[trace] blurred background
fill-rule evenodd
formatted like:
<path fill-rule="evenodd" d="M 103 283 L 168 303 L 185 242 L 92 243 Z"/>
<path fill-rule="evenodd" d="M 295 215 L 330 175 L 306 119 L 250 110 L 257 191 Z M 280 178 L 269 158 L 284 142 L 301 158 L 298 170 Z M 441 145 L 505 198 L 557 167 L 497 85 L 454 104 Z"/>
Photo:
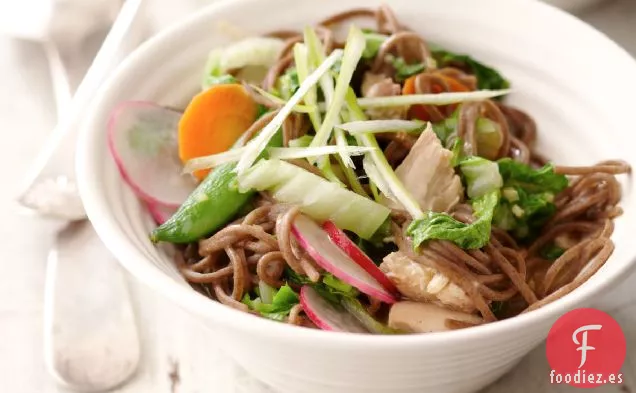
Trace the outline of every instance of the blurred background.
<path fill-rule="evenodd" d="M 42 358 L 42 309 L 46 256 L 51 244 L 55 224 L 22 214 L 14 201 L 26 173 L 56 122 L 55 96 L 50 73 L 51 43 L 42 44 L 52 39 L 68 72 L 71 89 L 78 85 L 91 62 L 123 0 L 0 0 L 0 134 L 4 138 L 0 155 L 0 177 L 4 182 L 0 196 L 0 214 L 3 224 L 0 228 L 0 319 L 0 391 L 9 393 L 66 392 L 56 386 L 46 372 Z M 183 312 L 159 299 L 147 289 L 131 282 L 131 288 L 141 324 L 142 360 L 136 378 L 118 392 L 259 392 L 244 375 L 219 354 L 217 363 L 199 365 L 196 351 L 190 351 L 198 337 L 205 335 L 204 329 L 192 323 Z M 636 57 L 636 0 L 545 0 L 567 9 L 605 33 Z M 126 41 L 132 47 L 144 39 L 214 0 L 148 0 L 142 12 L 142 19 L 135 31 Z M 522 366 L 525 371 L 512 373 L 492 391 L 518 391 L 509 387 L 534 379 L 529 370 L 535 368 L 542 374 L 545 361 L 542 349 L 538 349 Z M 636 301 L 636 276 L 608 299 L 614 309 Z M 71 13 L 53 25 L 47 19 L 52 13 L 71 8 L 74 2 L 86 8 L 83 16 Z M 529 391 L 547 391 L 537 387 Z"/>

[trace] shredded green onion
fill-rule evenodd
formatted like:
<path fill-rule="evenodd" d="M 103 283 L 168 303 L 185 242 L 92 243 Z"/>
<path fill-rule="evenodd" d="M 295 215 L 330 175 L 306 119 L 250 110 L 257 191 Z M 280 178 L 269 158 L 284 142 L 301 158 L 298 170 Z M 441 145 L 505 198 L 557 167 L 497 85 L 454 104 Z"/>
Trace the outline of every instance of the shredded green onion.
<path fill-rule="evenodd" d="M 238 161 L 245 152 L 246 148 L 244 147 L 240 147 L 220 153 L 191 159 L 186 162 L 181 173 L 191 173 L 198 170 L 216 167 L 224 164 Z"/>
<path fill-rule="evenodd" d="M 366 43 L 363 33 L 356 26 L 351 26 L 342 58 L 342 64 L 338 76 L 332 102 L 330 103 L 321 128 L 317 131 L 311 146 L 316 147 L 326 145 L 330 137 L 332 130 L 339 120 L 340 113 L 345 102 L 345 97 L 349 88 L 350 82 L 356 67 L 360 59 Z M 348 157 L 341 157 L 346 165 L 352 166 L 353 164 Z"/>
<path fill-rule="evenodd" d="M 420 121 L 402 120 L 371 120 L 367 121 L 355 121 L 346 123 L 336 126 L 338 128 L 346 131 L 353 135 L 368 133 L 402 132 L 421 132 L 426 127 L 426 123 Z"/>
<path fill-rule="evenodd" d="M 372 151 L 375 148 L 355 146 L 346 146 L 343 148 L 331 145 L 317 147 L 294 147 L 280 148 L 270 147 L 265 150 L 271 159 L 293 159 L 324 156 L 339 154 L 344 151 L 349 156 L 361 155 Z M 247 147 L 241 147 L 217 154 L 195 158 L 187 161 L 182 172 L 189 173 L 199 170 L 212 168 L 223 164 L 240 161 L 241 156 L 247 152 Z"/>
<path fill-rule="evenodd" d="M 240 174 L 252 166 L 260 154 L 266 147 L 269 141 L 279 129 L 286 118 L 292 111 L 294 106 L 300 102 L 307 93 L 318 81 L 343 55 L 343 51 L 336 49 L 332 53 L 301 85 L 294 95 L 290 99 L 280 110 L 271 122 L 263 128 L 257 137 L 249 142 L 246 146 L 246 152 L 243 154 L 236 167 L 236 172 Z"/>
<path fill-rule="evenodd" d="M 310 63 L 319 64 L 325 58 L 324 48 L 314 29 L 307 26 L 304 30 L 304 38 L 309 50 L 309 59 Z M 367 196 L 353 169 L 354 166 L 352 160 L 342 151 L 338 158 L 338 162 L 347 181 L 353 191 L 363 196 Z M 335 90 L 333 77 L 327 72 L 320 80 L 320 86 L 327 106 L 331 105 L 335 94 Z M 328 179 L 337 183 L 341 183 L 340 179 L 334 174 L 330 159 L 329 157 L 322 157 L 318 159 L 318 166 Z M 348 146 L 346 136 L 342 130 L 335 129 L 336 145 L 342 148 Z M 337 116 L 334 125 L 340 123 L 340 116 Z M 314 130 L 320 130 L 322 125 L 318 126 L 314 126 Z"/>
<path fill-rule="evenodd" d="M 294 139 L 290 140 L 288 143 L 289 147 L 307 147 L 310 145 L 311 141 L 314 137 L 310 135 L 302 135 L 304 136 Z"/>
<path fill-rule="evenodd" d="M 389 185 L 385 180 L 375 164 L 370 157 L 370 155 L 366 155 L 363 160 L 363 168 L 369 179 L 377 188 L 375 191 L 380 190 L 384 196 L 394 201 L 397 200 L 395 196 L 392 192 Z M 381 199 L 379 195 L 374 194 L 375 199 L 377 200 Z"/>
<path fill-rule="evenodd" d="M 364 109 L 383 107 L 392 107 L 418 105 L 446 105 L 460 103 L 468 101 L 477 101 L 505 95 L 511 93 L 509 88 L 504 90 L 484 90 L 468 92 L 451 92 L 435 94 L 419 94 L 381 97 L 366 97 L 357 99 L 359 106 Z"/>
<path fill-rule="evenodd" d="M 283 106 L 286 102 L 285 100 L 272 94 L 257 86 L 249 83 L 248 87 L 267 99 L 272 102 L 279 105 Z M 317 106 L 315 105 L 306 105 L 298 104 L 293 107 L 293 111 L 299 113 L 310 113 L 316 110 Z"/>
<path fill-rule="evenodd" d="M 374 148 L 355 146 L 347 146 L 343 148 L 331 145 L 317 147 L 295 148 L 291 147 L 287 148 L 268 148 L 267 151 L 271 159 L 282 159 L 280 160 L 289 159 L 314 157 L 340 153 L 344 150 L 347 155 L 361 155 L 372 151 Z"/>
<path fill-rule="evenodd" d="M 308 60 L 308 50 L 306 46 L 300 42 L 294 45 L 293 51 L 295 63 L 298 75 L 299 83 L 302 84 L 308 77 L 310 68 Z M 305 103 L 309 105 L 314 106 L 314 110 L 308 113 L 311 122 L 314 128 L 320 127 L 321 121 L 321 113 L 315 105 L 317 102 L 317 89 L 314 84 L 309 90 L 304 99 Z"/>
<path fill-rule="evenodd" d="M 368 133 L 355 136 L 358 142 L 361 146 L 373 147 L 377 149 L 367 154 L 377 169 L 378 176 L 382 178 L 386 188 L 391 191 L 389 195 L 394 196 L 396 200 L 400 202 L 414 219 L 420 218 L 424 215 L 418 203 L 405 187 L 395 173 L 382 152 L 379 148 L 377 141 L 373 135 Z M 359 105 L 353 89 L 349 88 L 346 98 L 346 102 L 353 120 L 360 121 L 367 121 L 366 116 Z"/>

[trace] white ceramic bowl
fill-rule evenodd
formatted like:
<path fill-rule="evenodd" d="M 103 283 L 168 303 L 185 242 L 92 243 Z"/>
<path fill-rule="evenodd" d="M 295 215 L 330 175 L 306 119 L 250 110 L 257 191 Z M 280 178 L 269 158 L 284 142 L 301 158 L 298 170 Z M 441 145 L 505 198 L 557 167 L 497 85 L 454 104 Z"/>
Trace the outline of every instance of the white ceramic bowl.
<path fill-rule="evenodd" d="M 540 0 L 547 3 L 563 9 L 570 12 L 576 12 L 587 9 L 592 6 L 599 4 L 607 0 Z"/>
<path fill-rule="evenodd" d="M 152 100 L 167 105 L 183 106 L 196 91 L 208 51 L 230 40 L 217 29 L 220 22 L 228 22 L 255 34 L 283 28 L 299 28 L 335 12 L 354 7 L 379 5 L 379 0 L 324 0 L 317 2 L 290 0 L 233 0 L 212 6 L 153 39 L 127 59 L 99 93 L 91 107 L 79 141 L 78 176 L 87 213 L 105 244 L 134 276 L 189 311 L 213 330 L 209 345 L 221 345 L 229 355 L 258 378 L 286 393 L 376 392 L 417 393 L 473 392 L 498 379 L 544 338 L 552 322 L 565 311 L 588 303 L 627 275 L 634 262 L 633 235 L 636 219 L 633 184 L 625 184 L 624 216 L 617 221 L 615 235 L 616 251 L 604 268 L 585 285 L 563 299 L 537 311 L 494 324 L 439 334 L 400 336 L 376 336 L 341 334 L 293 327 L 244 314 L 210 300 L 190 289 L 178 274 L 169 258 L 149 242 L 147 235 L 152 226 L 150 218 L 127 187 L 122 182 L 106 148 L 106 120 L 112 107 L 124 99 Z M 564 164 L 589 164 L 606 158 L 623 158 L 635 165 L 632 92 L 636 91 L 636 64 L 624 51 L 599 32 L 561 11 L 536 1 L 486 0 L 391 0 L 391 5 L 401 20 L 433 42 L 471 54 L 495 66 L 512 80 L 515 91 L 509 100 L 535 115 L 540 129 L 540 146 L 547 155 Z"/>

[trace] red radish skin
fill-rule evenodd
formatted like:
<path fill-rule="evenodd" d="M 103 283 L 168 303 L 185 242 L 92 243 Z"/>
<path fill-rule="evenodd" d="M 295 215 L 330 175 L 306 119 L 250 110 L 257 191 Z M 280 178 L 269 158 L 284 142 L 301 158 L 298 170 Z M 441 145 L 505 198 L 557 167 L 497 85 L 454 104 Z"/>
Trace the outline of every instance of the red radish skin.
<path fill-rule="evenodd" d="M 134 117 L 135 111 L 147 115 L 156 111 L 157 118 L 169 119 L 171 121 L 175 121 L 174 134 L 175 141 L 174 154 L 177 154 L 176 140 L 178 123 L 181 113 L 175 110 L 162 107 L 153 103 L 140 101 L 128 101 L 119 104 L 111 113 L 107 126 L 108 132 L 107 139 L 108 147 L 122 178 L 139 198 L 152 205 L 163 206 L 169 208 L 178 208 L 188 195 L 196 186 L 196 182 L 180 174 L 181 166 L 177 156 L 171 180 L 176 184 L 166 181 L 166 173 L 148 173 L 132 175 L 126 165 L 127 161 L 119 150 L 122 146 L 118 144 L 118 138 L 130 136 L 122 134 L 130 131 L 134 124 L 129 118 Z M 160 188 L 176 195 L 170 195 L 160 196 L 154 195 L 139 184 L 149 179 L 162 179 L 162 184 Z"/>
<path fill-rule="evenodd" d="M 312 322 L 322 330 L 355 333 L 370 333 L 355 317 L 343 308 L 337 308 L 319 295 L 312 287 L 306 285 L 301 288 L 300 295 L 300 302 L 305 313 Z"/>
<path fill-rule="evenodd" d="M 163 206 L 155 203 L 146 203 L 148 211 L 155 222 L 159 225 L 163 224 L 166 221 L 176 212 L 177 208 L 167 206 Z"/>
<path fill-rule="evenodd" d="M 341 230 L 331 221 L 327 221 L 323 223 L 323 228 L 327 233 L 332 242 L 342 249 L 349 257 L 364 269 L 389 291 L 395 295 L 399 295 L 399 292 L 397 288 L 393 283 L 359 247 Z"/>
<path fill-rule="evenodd" d="M 292 227 L 292 231 L 299 243 L 317 263 L 321 267 L 343 281 L 371 297 L 386 303 L 391 304 L 396 302 L 396 298 L 381 284 L 371 275 L 354 261 L 342 250 L 332 242 L 326 232 L 316 222 L 301 214 L 297 216 Z"/>

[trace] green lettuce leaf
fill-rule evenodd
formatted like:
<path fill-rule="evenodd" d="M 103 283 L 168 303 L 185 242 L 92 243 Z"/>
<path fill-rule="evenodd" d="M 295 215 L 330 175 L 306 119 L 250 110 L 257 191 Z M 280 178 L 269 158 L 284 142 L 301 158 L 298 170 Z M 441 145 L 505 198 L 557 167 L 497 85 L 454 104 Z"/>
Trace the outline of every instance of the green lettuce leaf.
<path fill-rule="evenodd" d="M 463 159 L 458 163 L 465 180 L 467 187 L 467 194 L 470 199 L 478 198 L 494 190 L 501 189 L 503 182 L 497 163 L 480 157 L 473 156 Z"/>
<path fill-rule="evenodd" d="M 359 291 L 354 287 L 346 283 L 327 272 L 320 283 L 312 285 L 319 294 L 333 303 L 339 303 L 341 298 L 354 298 L 359 295 Z"/>
<path fill-rule="evenodd" d="M 257 119 L 261 118 L 263 115 L 267 114 L 270 110 L 271 109 L 266 106 L 261 104 L 258 104 L 257 109 Z"/>
<path fill-rule="evenodd" d="M 288 282 L 300 286 L 305 285 L 309 285 L 313 284 L 306 275 L 301 275 L 297 273 L 287 266 L 285 268 L 285 276 Z"/>
<path fill-rule="evenodd" d="M 494 190 L 478 198 L 474 199 L 472 202 L 473 211 L 476 218 L 474 222 L 470 224 L 463 223 L 444 213 L 428 212 L 423 218 L 415 220 L 411 223 L 407 229 L 407 235 L 411 237 L 416 248 L 428 240 L 435 239 L 452 241 L 460 247 L 464 249 L 473 249 L 483 247 L 488 241 L 490 237 L 491 223 L 495 209 L 498 204 L 500 198 L 500 194 L 499 190 Z"/>
<path fill-rule="evenodd" d="M 359 293 L 357 289 L 350 285 L 337 278 L 330 273 L 326 273 L 322 281 L 325 285 L 331 292 L 343 295 L 349 297 L 356 297 Z"/>
<path fill-rule="evenodd" d="M 294 306 L 299 303 L 299 296 L 290 286 L 286 284 L 276 291 L 274 295 L 271 303 L 264 303 L 259 296 L 252 300 L 249 294 L 245 294 L 242 300 L 242 303 L 246 304 L 250 309 L 259 312 L 264 317 L 282 322 L 287 317 Z"/>
<path fill-rule="evenodd" d="M 238 83 L 234 76 L 227 74 L 222 75 L 206 75 L 203 82 L 203 89 L 207 89 L 211 87 L 216 85 L 227 84 L 233 84 Z"/>
<path fill-rule="evenodd" d="M 566 250 L 554 244 L 550 244 L 546 246 L 540 251 L 540 255 L 545 259 L 550 261 L 554 261 L 560 257 Z"/>
<path fill-rule="evenodd" d="M 418 74 L 422 72 L 426 69 L 426 65 L 422 63 L 407 64 L 405 60 L 401 57 L 396 57 L 392 55 L 388 55 L 387 59 L 391 64 L 395 70 L 395 77 L 398 82 L 402 82 L 412 76 Z"/>
<path fill-rule="evenodd" d="M 456 110 L 452 116 L 432 125 L 433 130 L 436 135 L 443 145 L 448 148 L 449 141 L 451 137 L 456 135 L 457 131 L 457 126 L 458 110 Z"/>
<path fill-rule="evenodd" d="M 341 298 L 341 305 L 371 332 L 377 334 L 404 334 L 404 332 L 390 328 L 386 325 L 376 320 L 356 298 L 346 297 Z"/>
<path fill-rule="evenodd" d="M 539 169 L 534 169 L 525 164 L 517 162 L 509 158 L 498 160 L 499 171 L 504 181 L 503 196 L 494 216 L 494 223 L 497 227 L 511 232 L 518 240 L 531 239 L 536 233 L 556 212 L 556 207 L 553 202 L 556 195 L 565 189 L 569 185 L 566 176 L 555 173 L 553 166 L 549 164 Z"/>
<path fill-rule="evenodd" d="M 300 86 L 299 80 L 298 73 L 295 67 L 289 67 L 279 78 L 276 84 L 276 90 L 272 93 L 286 100 L 287 100 L 297 91 Z"/>
<path fill-rule="evenodd" d="M 362 55 L 363 59 L 367 60 L 375 58 L 381 46 L 388 37 L 388 36 L 376 33 L 375 32 L 362 29 L 366 40 L 366 45 Z"/>
<path fill-rule="evenodd" d="M 287 266 L 286 273 L 288 280 L 299 285 L 309 285 L 315 289 L 321 297 L 339 307 L 343 307 L 363 324 L 370 332 L 380 334 L 397 334 L 401 332 L 392 329 L 378 321 L 366 311 L 357 298 L 360 293 L 356 288 L 346 283 L 329 273 L 325 273 L 321 281 L 317 283 L 313 283 L 305 276 L 296 273 Z"/>
<path fill-rule="evenodd" d="M 487 89 L 492 90 L 505 89 L 509 87 L 510 83 L 496 70 L 476 60 L 469 56 L 455 53 L 441 49 L 434 49 L 432 52 L 433 56 L 437 63 L 438 67 L 453 67 L 461 69 L 474 75 L 477 79 L 478 88 L 481 90 Z"/>
<path fill-rule="evenodd" d="M 359 295 L 359 291 L 354 287 L 346 283 L 329 273 L 325 273 L 320 281 L 316 283 L 311 282 L 307 276 L 297 274 L 291 268 L 287 267 L 285 273 L 288 281 L 297 285 L 310 285 L 324 297 L 331 301 L 337 303 L 340 296 L 349 297 L 356 297 Z"/>
<path fill-rule="evenodd" d="M 566 176 L 554 172 L 554 168 L 552 164 L 548 164 L 538 169 L 534 169 L 527 165 L 514 160 L 510 158 L 503 158 L 498 161 L 499 170 L 505 182 L 505 186 L 517 186 L 529 192 L 551 192 L 555 194 L 564 190 L 569 185 Z"/>

